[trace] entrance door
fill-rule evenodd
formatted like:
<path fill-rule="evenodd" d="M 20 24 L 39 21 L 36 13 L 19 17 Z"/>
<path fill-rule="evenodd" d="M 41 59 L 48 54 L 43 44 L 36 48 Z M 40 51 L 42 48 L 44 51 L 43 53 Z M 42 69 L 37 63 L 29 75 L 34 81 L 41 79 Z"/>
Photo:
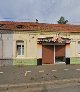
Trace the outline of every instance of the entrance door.
<path fill-rule="evenodd" d="M 63 63 L 64 62 L 65 54 L 65 45 L 56 45 L 55 48 L 55 63 Z"/>
<path fill-rule="evenodd" d="M 42 48 L 42 63 L 45 64 L 53 64 L 54 62 L 54 46 L 52 45 L 43 45 Z"/>

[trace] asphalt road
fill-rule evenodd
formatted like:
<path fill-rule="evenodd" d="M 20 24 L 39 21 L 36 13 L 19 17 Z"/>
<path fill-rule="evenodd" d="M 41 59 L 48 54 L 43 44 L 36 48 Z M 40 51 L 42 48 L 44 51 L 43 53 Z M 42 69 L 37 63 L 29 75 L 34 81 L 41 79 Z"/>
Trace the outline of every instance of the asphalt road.
<path fill-rule="evenodd" d="M 55 65 L 51 65 L 35 66 L 23 66 L 25 67 L 21 66 L 12 66 L 4 67 L 0 67 L 0 85 L 3 84 L 9 84 L 24 83 L 30 83 L 34 82 L 49 81 L 56 80 L 69 79 L 76 78 L 80 78 L 80 65 L 69 65 L 61 64 L 57 64 Z"/>

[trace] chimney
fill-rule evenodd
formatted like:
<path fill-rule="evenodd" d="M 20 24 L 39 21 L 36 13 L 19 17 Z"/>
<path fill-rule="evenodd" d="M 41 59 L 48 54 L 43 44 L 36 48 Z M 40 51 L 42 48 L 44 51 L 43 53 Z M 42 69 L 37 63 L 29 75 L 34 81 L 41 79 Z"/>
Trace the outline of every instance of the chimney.
<path fill-rule="evenodd" d="M 36 19 L 36 23 L 38 23 L 38 19 Z"/>

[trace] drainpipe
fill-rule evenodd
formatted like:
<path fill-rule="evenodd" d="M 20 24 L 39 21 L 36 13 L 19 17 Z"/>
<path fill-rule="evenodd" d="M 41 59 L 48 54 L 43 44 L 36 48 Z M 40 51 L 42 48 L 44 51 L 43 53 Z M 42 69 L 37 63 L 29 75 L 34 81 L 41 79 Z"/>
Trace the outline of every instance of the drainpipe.
<path fill-rule="evenodd" d="M 54 65 L 55 63 L 55 44 L 54 46 Z"/>
<path fill-rule="evenodd" d="M 2 34 L 1 34 L 2 46 L 2 60 L 3 58 L 3 43 Z"/>
<path fill-rule="evenodd" d="M 1 43 L 2 47 L 2 54 L 1 52 L 2 56 L 1 59 L 4 59 L 3 58 L 3 43 L 2 34 L 1 32 L 1 37 L 2 45 Z M 1 67 L 2 65 L 2 60 L 1 61 Z"/>

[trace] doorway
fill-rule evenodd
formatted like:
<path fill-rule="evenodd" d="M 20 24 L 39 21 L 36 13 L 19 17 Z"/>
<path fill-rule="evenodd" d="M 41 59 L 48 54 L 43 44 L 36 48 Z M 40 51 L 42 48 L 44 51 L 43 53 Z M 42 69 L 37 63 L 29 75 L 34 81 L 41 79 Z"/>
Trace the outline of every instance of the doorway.
<path fill-rule="evenodd" d="M 55 63 L 65 63 L 65 45 L 56 45 L 55 48 Z"/>
<path fill-rule="evenodd" d="M 54 46 L 52 45 L 43 45 L 42 48 L 42 64 L 54 64 Z"/>

